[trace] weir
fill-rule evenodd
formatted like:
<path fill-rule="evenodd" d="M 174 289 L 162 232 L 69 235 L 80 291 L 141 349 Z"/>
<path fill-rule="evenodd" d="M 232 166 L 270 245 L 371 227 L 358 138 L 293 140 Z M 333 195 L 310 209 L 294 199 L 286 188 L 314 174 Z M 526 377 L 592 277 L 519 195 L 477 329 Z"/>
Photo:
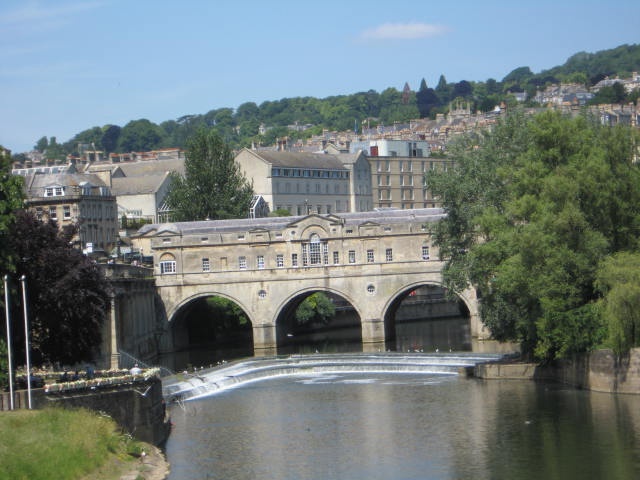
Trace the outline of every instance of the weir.
<path fill-rule="evenodd" d="M 456 375 L 460 369 L 500 359 L 504 355 L 496 354 L 458 353 L 440 354 L 404 354 L 387 352 L 375 354 L 339 354 L 295 355 L 283 357 L 273 357 L 253 358 L 234 362 L 213 368 L 200 370 L 195 373 L 185 373 L 163 379 L 163 396 L 167 402 L 186 401 L 213 395 L 229 389 L 251 382 L 279 376 L 311 375 L 325 373 L 352 373 L 356 372 L 413 373 Z"/>

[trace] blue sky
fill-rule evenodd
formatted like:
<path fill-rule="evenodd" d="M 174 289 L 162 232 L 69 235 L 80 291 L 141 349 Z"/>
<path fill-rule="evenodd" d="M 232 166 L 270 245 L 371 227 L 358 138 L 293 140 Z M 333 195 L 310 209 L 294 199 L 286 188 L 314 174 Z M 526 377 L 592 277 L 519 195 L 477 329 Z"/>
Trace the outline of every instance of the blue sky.
<path fill-rule="evenodd" d="M 433 87 L 443 73 L 448 82 L 498 80 L 517 67 L 529 66 L 535 73 L 564 63 L 568 57 L 580 51 L 593 52 L 640 42 L 640 0 L 615 0 L 606 3 L 590 0 L 487 1 L 375 0 L 263 1 L 64 0 L 50 1 L 4 0 L 0 4 L 0 144 L 15 152 L 29 151 L 41 136 L 54 136 L 62 143 L 86 128 L 108 124 L 124 125 L 131 120 L 146 118 L 157 123 L 190 114 L 203 114 L 212 109 L 298 96 L 323 97 L 390 88 L 402 89 L 406 81 L 415 90 L 423 77 Z"/>

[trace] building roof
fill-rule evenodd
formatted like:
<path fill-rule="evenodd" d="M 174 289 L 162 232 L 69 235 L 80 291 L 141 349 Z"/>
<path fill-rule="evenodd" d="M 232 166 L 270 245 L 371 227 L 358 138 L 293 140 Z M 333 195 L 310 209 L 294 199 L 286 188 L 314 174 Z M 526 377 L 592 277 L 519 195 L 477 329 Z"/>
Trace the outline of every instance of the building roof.
<path fill-rule="evenodd" d="M 184 163 L 184 158 L 179 159 L 172 159 L 154 160 L 114 163 L 96 163 L 89 166 L 87 171 L 103 171 L 107 167 L 112 170 L 120 169 L 126 177 L 138 177 L 175 171 L 183 175 L 185 170 Z"/>
<path fill-rule="evenodd" d="M 106 187 L 107 185 L 96 175 L 92 174 L 70 173 L 37 173 L 32 175 L 27 175 L 25 182 L 25 186 L 28 196 L 42 196 L 38 194 L 46 187 L 52 186 L 75 187 L 87 184 L 94 186 Z"/>
<path fill-rule="evenodd" d="M 344 226 L 356 226 L 372 222 L 385 225 L 397 223 L 405 224 L 409 221 L 426 223 L 438 221 L 445 216 L 443 208 L 427 208 L 425 209 L 410 209 L 398 210 L 388 209 L 377 211 L 320 215 L 257 218 L 253 219 L 236 219 L 184 222 L 165 224 L 149 224 L 142 227 L 137 233 L 138 237 L 156 233 L 167 232 L 177 233 L 183 235 L 195 235 L 220 232 L 245 232 L 257 229 L 272 230 L 281 230 L 310 216 L 314 216 L 324 219 L 338 219 L 344 221 Z"/>
<path fill-rule="evenodd" d="M 112 185 L 111 190 L 113 194 L 117 196 L 126 195 L 135 195 L 156 193 L 166 180 L 169 174 L 167 171 L 163 173 L 154 173 L 142 176 L 122 177 L 116 177 L 112 178 Z"/>
<path fill-rule="evenodd" d="M 286 167 L 312 169 L 321 169 L 344 170 L 344 166 L 337 156 L 320 153 L 297 152 L 283 151 L 256 151 L 246 150 L 274 166 L 281 167 Z"/>

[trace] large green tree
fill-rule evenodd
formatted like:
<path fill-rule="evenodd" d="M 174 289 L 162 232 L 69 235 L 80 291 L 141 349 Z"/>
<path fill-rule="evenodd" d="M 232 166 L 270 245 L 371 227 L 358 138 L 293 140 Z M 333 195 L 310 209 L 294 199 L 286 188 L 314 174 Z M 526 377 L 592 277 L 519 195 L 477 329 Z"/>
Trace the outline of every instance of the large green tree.
<path fill-rule="evenodd" d="M 9 232 L 9 248 L 13 255 L 15 271 L 12 283 L 15 291 L 19 290 L 17 283 L 19 278 L 25 276 L 30 333 L 30 343 L 34 364 L 42 362 L 58 362 L 69 364 L 92 359 L 96 347 L 100 345 L 102 328 L 109 305 L 110 286 L 98 265 L 68 243 L 74 234 L 73 229 L 59 230 L 54 221 L 42 222 L 30 211 L 18 210 Z M 12 311 L 22 312 L 20 295 L 15 295 Z M 23 343 L 18 340 L 16 344 L 16 356 L 20 356 Z M 21 335 L 20 330 L 15 330 L 14 335 Z"/>
<path fill-rule="evenodd" d="M 608 343 L 617 355 L 627 353 L 630 348 L 640 346 L 640 253 L 621 252 L 605 259 L 601 264 L 596 276 L 596 286 L 604 295 L 601 304 L 603 308 L 602 312 L 608 328 Z"/>
<path fill-rule="evenodd" d="M 174 174 L 171 190 L 166 200 L 172 212 L 172 220 L 177 221 L 187 221 L 211 219 L 240 218 L 247 217 L 253 193 L 252 187 L 234 160 L 233 153 L 230 148 L 214 130 L 201 129 L 188 140 L 185 155 L 185 175 Z"/>
<path fill-rule="evenodd" d="M 546 360 L 591 348 L 604 338 L 603 319 L 595 303 L 599 296 L 594 284 L 598 263 L 613 252 L 637 250 L 640 231 L 640 172 L 633 160 L 638 144 L 638 133 L 627 127 L 606 128 L 585 117 L 569 118 L 553 112 L 546 112 L 533 117 L 515 114 L 498 124 L 493 132 L 465 138 L 449 150 L 455 165 L 446 172 L 431 172 L 426 180 L 429 188 L 442 199 L 448 217 L 435 227 L 434 238 L 446 263 L 444 273 L 447 286 L 458 291 L 469 283 L 478 289 L 482 319 L 497 339 L 519 341 L 525 354 Z"/>

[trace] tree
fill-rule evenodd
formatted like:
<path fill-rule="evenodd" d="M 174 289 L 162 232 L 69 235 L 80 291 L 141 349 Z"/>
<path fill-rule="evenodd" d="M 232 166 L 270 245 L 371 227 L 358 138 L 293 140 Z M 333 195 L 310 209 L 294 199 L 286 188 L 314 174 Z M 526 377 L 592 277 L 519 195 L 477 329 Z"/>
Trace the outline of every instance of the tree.
<path fill-rule="evenodd" d="M 147 151 L 152 150 L 160 146 L 163 138 L 162 131 L 159 126 L 146 119 L 140 119 L 128 123 L 122 129 L 119 136 L 119 152 Z"/>
<path fill-rule="evenodd" d="M 121 127 L 114 125 L 105 125 L 102 130 L 103 130 L 103 134 L 101 139 L 101 143 L 105 151 L 109 153 L 116 151 L 121 131 Z"/>
<path fill-rule="evenodd" d="M 440 105 L 439 100 L 436 94 L 434 89 L 427 87 L 426 81 L 423 78 L 421 83 L 420 88 L 416 94 L 417 107 L 419 111 L 421 118 L 425 118 L 430 116 L 431 110 Z"/>
<path fill-rule="evenodd" d="M 70 246 L 69 242 L 73 235 L 73 228 L 60 232 L 54 221 L 40 222 L 32 212 L 21 210 L 16 213 L 15 221 L 11 227 L 9 247 L 15 260 L 15 274 L 17 278 L 26 276 L 28 310 L 30 329 L 30 342 L 34 363 L 45 362 L 58 362 L 70 364 L 91 359 L 95 350 L 101 343 L 101 332 L 109 305 L 110 286 L 97 264 Z M 18 299 L 14 304 L 20 304 Z"/>
<path fill-rule="evenodd" d="M 167 202 L 172 211 L 173 221 L 184 221 L 232 218 L 243 218 L 247 216 L 253 193 L 253 189 L 234 160 L 232 151 L 215 131 L 202 129 L 188 140 L 185 156 L 185 176 L 173 173 L 172 186 L 167 198 Z"/>
<path fill-rule="evenodd" d="M 628 127 L 606 128 L 585 117 L 567 118 L 553 111 L 533 116 L 511 115 L 490 133 L 468 137 L 449 149 L 449 157 L 455 160 L 455 167 L 443 173 L 433 172 L 426 178 L 428 187 L 442 199 L 448 217 L 435 227 L 434 239 L 446 261 L 444 272 L 446 286 L 457 292 L 469 283 L 475 286 L 481 299 L 480 309 L 483 320 L 497 340 L 519 341 L 525 354 L 545 361 L 591 348 L 603 339 L 602 317 L 596 303 L 598 293 L 595 284 L 596 266 L 608 255 L 614 252 L 637 249 L 640 230 L 640 171 L 631 158 L 639 135 Z"/>
<path fill-rule="evenodd" d="M 621 252 L 605 259 L 601 264 L 597 272 L 596 283 L 598 290 L 604 294 L 601 304 L 603 308 L 603 314 L 608 330 L 608 343 L 617 355 L 628 353 L 629 349 L 640 345 L 640 253 Z"/>
<path fill-rule="evenodd" d="M 295 314 L 298 324 L 302 325 L 314 322 L 323 324 L 327 324 L 335 314 L 335 306 L 331 300 L 322 292 L 316 292 L 304 299 L 298 307 Z"/>
<path fill-rule="evenodd" d="M 13 256 L 9 248 L 10 230 L 15 218 L 15 211 L 23 207 L 24 201 L 24 186 L 23 177 L 11 174 L 11 159 L 7 151 L 0 145 L 0 270 L 6 273 L 14 272 L 13 261 Z"/>

